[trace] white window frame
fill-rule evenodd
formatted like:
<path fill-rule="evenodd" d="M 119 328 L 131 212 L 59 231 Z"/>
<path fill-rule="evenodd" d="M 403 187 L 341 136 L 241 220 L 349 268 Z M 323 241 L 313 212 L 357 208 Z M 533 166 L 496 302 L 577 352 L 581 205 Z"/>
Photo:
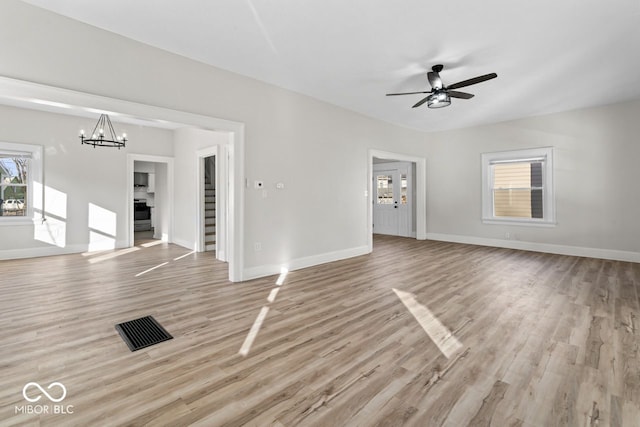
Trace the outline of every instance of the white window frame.
<path fill-rule="evenodd" d="M 43 189 L 43 150 L 42 146 L 30 144 L 14 143 L 4 142 L 0 141 L 0 155 L 6 155 L 29 156 L 31 160 L 29 164 L 27 184 L 27 200 L 24 201 L 27 205 L 27 212 L 25 216 L 20 217 L 4 216 L 0 216 L 0 226 L 32 225 L 36 217 L 36 212 L 33 205 L 41 207 L 42 203 Z"/>
<path fill-rule="evenodd" d="M 486 224 L 512 224 L 534 226 L 556 226 L 555 199 L 555 189 L 553 181 L 553 147 L 542 147 L 537 148 L 488 153 L 481 154 L 482 162 L 482 222 Z M 493 197 L 493 176 L 491 172 L 491 164 L 501 162 L 514 162 L 531 160 L 532 159 L 543 159 L 542 173 L 543 183 L 543 218 L 497 217 L 494 214 Z"/>

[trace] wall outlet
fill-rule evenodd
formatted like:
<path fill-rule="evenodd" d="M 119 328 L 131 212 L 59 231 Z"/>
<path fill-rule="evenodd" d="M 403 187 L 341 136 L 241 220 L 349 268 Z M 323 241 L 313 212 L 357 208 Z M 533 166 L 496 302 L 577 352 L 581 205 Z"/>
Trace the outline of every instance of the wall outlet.
<path fill-rule="evenodd" d="M 254 245 L 254 251 L 257 252 L 261 251 L 262 247 L 261 249 L 261 243 L 259 242 L 255 242 Z"/>
<path fill-rule="evenodd" d="M 505 232 L 505 239 L 511 239 L 511 235 L 510 232 Z"/>

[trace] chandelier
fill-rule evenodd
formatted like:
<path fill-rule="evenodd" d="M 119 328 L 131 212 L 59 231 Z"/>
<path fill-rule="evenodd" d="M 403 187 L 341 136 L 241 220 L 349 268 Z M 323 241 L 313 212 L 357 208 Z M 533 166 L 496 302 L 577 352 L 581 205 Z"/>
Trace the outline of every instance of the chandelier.
<path fill-rule="evenodd" d="M 81 140 L 81 144 L 93 145 L 94 149 L 96 146 L 105 147 L 116 147 L 119 149 L 124 146 L 127 140 L 125 132 L 121 136 L 117 136 L 110 119 L 107 114 L 101 114 L 101 115 L 90 137 L 85 136 L 84 130 L 81 130 L 79 137 Z"/>

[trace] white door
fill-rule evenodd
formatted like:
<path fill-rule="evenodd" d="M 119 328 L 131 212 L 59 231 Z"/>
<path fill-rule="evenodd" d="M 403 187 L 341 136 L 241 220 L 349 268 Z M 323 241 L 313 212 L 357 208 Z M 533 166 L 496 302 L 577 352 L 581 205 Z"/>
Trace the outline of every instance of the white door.
<path fill-rule="evenodd" d="M 377 234 L 382 234 L 404 236 L 409 236 L 411 232 L 410 200 L 409 181 L 409 172 L 410 168 L 406 165 L 390 168 L 384 164 L 374 166 L 373 183 L 374 204 L 373 211 L 373 232 Z"/>

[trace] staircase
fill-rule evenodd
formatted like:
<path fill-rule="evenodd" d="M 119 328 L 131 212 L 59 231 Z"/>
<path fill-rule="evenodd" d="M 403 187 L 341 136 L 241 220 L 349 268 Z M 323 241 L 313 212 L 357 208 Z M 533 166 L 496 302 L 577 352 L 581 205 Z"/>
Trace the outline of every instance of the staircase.
<path fill-rule="evenodd" d="M 205 192 L 204 215 L 205 226 L 204 229 L 204 239 L 205 251 L 211 251 L 216 249 L 216 239 L 215 226 L 216 222 L 215 197 L 215 186 L 205 177 Z"/>

